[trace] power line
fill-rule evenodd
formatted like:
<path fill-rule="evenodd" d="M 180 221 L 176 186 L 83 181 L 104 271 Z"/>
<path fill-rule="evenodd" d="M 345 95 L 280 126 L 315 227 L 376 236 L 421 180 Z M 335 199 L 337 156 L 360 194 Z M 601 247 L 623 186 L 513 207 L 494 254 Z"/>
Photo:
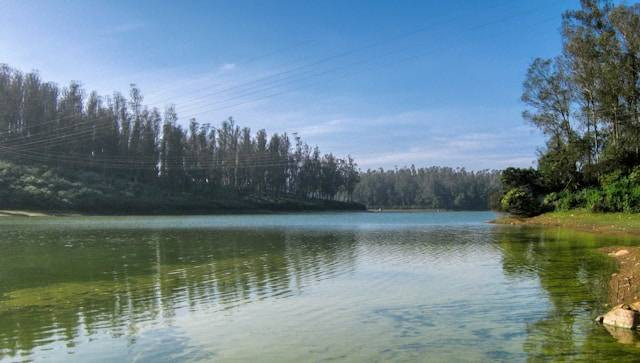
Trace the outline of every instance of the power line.
<path fill-rule="evenodd" d="M 443 20 L 438 23 L 429 22 L 427 26 L 422 26 L 409 31 L 397 34 L 382 40 L 371 42 L 364 45 L 348 49 L 310 62 L 302 65 L 290 68 L 280 72 L 276 72 L 256 79 L 241 83 L 210 93 L 203 95 L 207 97 L 223 93 L 229 93 L 242 88 L 253 85 L 275 78 L 275 81 L 283 81 L 277 77 L 297 72 L 297 71 L 315 67 L 329 62 L 336 59 L 344 58 L 353 54 L 356 54 L 365 50 L 376 48 L 389 43 L 395 41 L 428 31 L 440 24 L 447 24 L 454 20 L 463 17 L 458 14 Z M 489 9 L 494 9 L 506 4 L 510 4 L 512 1 L 504 1 L 492 6 L 486 8 Z M 209 87 L 205 87 L 199 90 L 205 90 Z"/>
<path fill-rule="evenodd" d="M 209 106 L 235 100 L 250 95 L 278 88 L 292 83 L 298 81 L 328 74 L 337 71 L 345 70 L 352 66 L 362 65 L 373 62 L 369 59 L 352 63 L 346 66 L 337 67 L 319 72 L 311 73 L 302 78 L 295 79 L 290 77 L 277 80 L 270 87 L 246 90 L 244 94 L 237 95 L 208 105 Z M 303 67 L 296 67 L 280 74 L 293 72 L 298 69 L 304 68 L 336 58 L 340 58 L 346 54 L 351 54 L 363 50 L 378 46 L 394 40 L 402 38 L 428 30 L 429 26 L 417 29 L 397 35 L 383 41 L 373 42 L 362 47 L 354 48 L 338 54 L 327 57 L 311 63 Z M 234 107 L 251 102 L 273 97 L 294 91 L 288 90 L 254 100 L 231 104 L 223 104 L 219 109 L 225 109 Z M 512 19 L 516 15 L 512 14 L 497 20 L 479 25 L 465 31 L 466 32 L 476 30 L 483 27 Z M 45 124 L 58 122 L 68 118 L 78 117 L 75 115 L 67 115 L 56 119 L 41 123 L 31 127 L 40 127 Z M 189 118 L 203 112 L 215 110 L 210 108 L 202 110 L 183 118 Z M 528 14 L 542 7 L 536 7 L 519 13 Z M 381 57 L 386 57 L 399 52 L 397 50 L 386 53 Z M 265 77 L 245 84 L 251 84 L 269 77 Z M 411 49 L 413 47 L 404 47 L 400 52 Z M 234 89 L 232 88 L 224 89 L 225 92 Z M 381 59 L 378 56 L 375 60 Z M 419 55 L 424 56 L 425 54 Z"/>
<path fill-rule="evenodd" d="M 327 70 L 317 70 L 313 69 L 299 74 L 295 74 L 266 83 L 266 84 L 247 89 L 243 89 L 243 87 L 232 87 L 222 90 L 232 94 L 239 88 L 239 93 L 206 105 L 219 104 L 262 92 L 267 91 L 298 82 L 302 80 L 309 79 L 329 74 L 338 71 L 349 69 L 350 67 L 362 65 L 375 62 L 387 57 L 403 52 L 412 50 L 416 46 L 412 45 L 407 47 L 390 51 L 378 56 L 352 62 L 345 66 L 339 66 L 331 68 Z M 456 34 L 459 35 L 491 25 L 500 23 L 514 19 L 520 15 L 524 15 L 532 13 L 543 8 L 542 6 L 538 6 L 531 9 L 514 13 L 496 20 L 477 25 Z M 428 30 L 430 28 L 422 28 L 422 29 L 399 35 L 386 41 L 375 42 L 358 49 L 366 49 L 378 46 L 392 40 Z M 202 99 L 184 103 L 179 105 L 181 112 L 194 110 L 195 106 L 207 101 Z M 208 93 L 206 96 L 211 96 L 219 94 L 223 92 Z M 347 53 L 356 53 L 356 50 L 344 52 Z M 223 106 L 223 109 L 229 107 Z M 191 115 L 198 115 L 196 113 Z"/>

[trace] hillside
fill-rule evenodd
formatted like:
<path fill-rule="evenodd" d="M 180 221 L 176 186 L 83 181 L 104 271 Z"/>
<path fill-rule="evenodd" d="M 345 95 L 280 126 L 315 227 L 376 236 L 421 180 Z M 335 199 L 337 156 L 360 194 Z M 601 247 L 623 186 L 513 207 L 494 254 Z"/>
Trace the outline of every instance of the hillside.
<path fill-rule="evenodd" d="M 64 170 L 42 166 L 21 166 L 5 161 L 0 161 L 0 209 L 18 209 L 65 212 L 79 212 L 91 214 L 161 214 L 236 213 L 286 211 L 364 210 L 364 206 L 360 204 L 328 200 L 310 199 L 306 200 L 288 195 L 273 196 L 261 195 L 245 195 L 228 190 L 222 190 L 215 192 L 202 192 L 174 191 L 155 184 L 146 184 L 127 179 L 117 175 L 105 176 L 89 171 L 69 172 Z"/>

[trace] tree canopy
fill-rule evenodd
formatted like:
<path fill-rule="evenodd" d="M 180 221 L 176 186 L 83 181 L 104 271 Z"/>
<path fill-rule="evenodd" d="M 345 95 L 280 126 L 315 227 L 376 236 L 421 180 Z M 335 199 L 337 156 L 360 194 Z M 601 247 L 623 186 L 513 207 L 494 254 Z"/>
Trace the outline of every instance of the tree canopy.
<path fill-rule="evenodd" d="M 354 195 L 355 200 L 373 208 L 413 208 L 463 210 L 485 210 L 498 207 L 499 194 L 501 189 L 499 178 L 499 171 L 482 170 L 477 172 L 444 167 L 416 168 L 413 166 L 408 168 L 368 170 L 361 174 L 361 182 L 357 185 Z"/>
<path fill-rule="evenodd" d="M 142 92 L 132 83 L 128 97 L 116 92 L 109 96 L 101 96 L 94 92 L 87 93 L 77 81 L 63 88 L 42 80 L 37 72 L 24 73 L 0 64 L 0 158 L 19 165 L 45 165 L 65 173 L 74 172 L 93 172 L 110 184 L 117 178 L 145 185 L 154 185 L 169 194 L 190 193 L 197 197 L 228 192 L 243 196 L 253 195 L 274 197 L 291 196 L 299 199 L 350 200 L 358 180 L 358 167 L 351 157 L 339 158 L 330 153 L 322 154 L 318 148 L 309 146 L 296 135 L 274 133 L 270 135 L 263 129 L 253 134 L 249 128 L 241 127 L 230 117 L 217 126 L 191 119 L 186 127 L 181 123 L 174 107 L 170 106 L 163 111 L 145 106 Z"/>
<path fill-rule="evenodd" d="M 522 100 L 527 107 L 523 114 L 524 119 L 539 128 L 547 137 L 546 147 L 539 152 L 538 167 L 539 179 L 535 179 L 536 186 L 523 182 L 509 188 L 525 188 L 511 195 L 525 196 L 524 190 L 532 194 L 525 197 L 546 204 L 542 209 L 586 207 L 596 210 L 617 211 L 640 211 L 640 184 L 634 181 L 640 162 L 640 4 L 626 5 L 615 5 L 608 1 L 582 0 L 580 9 L 564 12 L 562 19 L 562 32 L 563 48 L 561 54 L 551 59 L 535 59 L 528 69 L 523 86 Z M 503 200 L 503 205 L 509 210 L 510 202 Z"/>

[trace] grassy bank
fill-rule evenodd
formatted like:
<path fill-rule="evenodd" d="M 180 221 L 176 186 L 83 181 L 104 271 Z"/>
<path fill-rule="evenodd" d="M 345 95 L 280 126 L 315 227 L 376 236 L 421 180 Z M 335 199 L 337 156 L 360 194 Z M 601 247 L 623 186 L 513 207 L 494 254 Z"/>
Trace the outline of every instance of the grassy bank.
<path fill-rule="evenodd" d="M 576 229 L 586 231 L 609 233 L 627 233 L 640 235 L 640 214 L 632 213 L 596 213 L 580 210 L 571 210 L 573 211 L 551 212 L 534 217 L 526 218 L 511 216 L 502 216 L 493 222 L 500 224 L 525 225 L 537 225 L 561 227 Z"/>
<path fill-rule="evenodd" d="M 341 211 L 366 210 L 363 204 L 325 199 L 310 199 L 295 195 L 279 192 L 259 193 L 240 192 L 228 187 L 220 186 L 201 188 L 191 185 L 178 188 L 166 183 L 145 183 L 129 177 L 115 173 L 99 173 L 87 171 L 71 171 L 43 166 L 26 166 L 0 161 L 0 211 L 0 216 L 21 216 L 54 215 L 76 213 L 95 215 L 162 214 L 204 214 L 327 211 Z"/>

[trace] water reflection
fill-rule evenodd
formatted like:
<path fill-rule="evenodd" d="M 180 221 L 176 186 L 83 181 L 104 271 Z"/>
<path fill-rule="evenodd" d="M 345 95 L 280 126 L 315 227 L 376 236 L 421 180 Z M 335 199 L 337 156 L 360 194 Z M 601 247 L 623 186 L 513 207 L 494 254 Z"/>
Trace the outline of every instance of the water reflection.
<path fill-rule="evenodd" d="M 292 294 L 298 294 L 308 284 L 352 271 L 355 255 L 355 241 L 352 233 L 318 234 L 273 230 L 251 231 L 228 230 L 174 231 L 95 231 L 59 231 L 9 231 L 1 241 L 4 252 L 0 258 L 0 356 L 28 355 L 35 347 L 63 339 L 69 348 L 74 346 L 79 337 L 106 331 L 113 337 L 128 336 L 135 337 L 138 324 L 145 322 L 168 325 L 180 310 L 229 310 L 256 300 L 284 298 Z"/>
<path fill-rule="evenodd" d="M 569 360 L 587 358 L 594 361 L 619 360 L 636 360 L 640 351 L 629 351 L 611 344 L 616 338 L 625 341 L 635 341 L 631 336 L 638 333 L 629 331 L 625 333 L 617 331 L 611 337 L 603 327 L 594 323 L 594 318 L 608 307 L 608 288 L 610 276 L 616 269 L 615 261 L 598 252 L 597 248 L 610 244 L 638 243 L 635 241 L 558 229 L 548 229 L 526 228 L 522 229 L 504 228 L 499 232 L 499 243 L 503 258 L 503 267 L 505 274 L 511 278 L 537 278 L 545 291 L 551 304 L 546 316 L 527 326 L 527 337 L 523 347 L 530 361 L 544 360 L 554 356 Z"/>
<path fill-rule="evenodd" d="M 215 359 L 282 361 L 319 360 L 376 361 L 433 359 L 437 361 L 458 360 L 603 360 L 634 361 L 640 352 L 637 335 L 607 329 L 592 322 L 605 308 L 609 278 L 616 267 L 613 260 L 595 250 L 605 245 L 638 244 L 636 240 L 624 240 L 564 231 L 493 226 L 474 222 L 445 225 L 429 222 L 428 212 L 405 217 L 431 223 L 407 225 L 396 213 L 391 218 L 399 224 L 330 228 L 331 219 L 339 224 L 342 217 L 321 215 L 322 227 L 312 223 L 304 229 L 301 214 L 292 217 L 298 228 L 286 227 L 286 215 L 279 224 L 202 227 L 203 218 L 186 219 L 193 227 L 162 229 L 158 218 L 129 220 L 126 228 L 99 228 L 99 220 L 88 219 L 89 228 L 62 226 L 1 225 L 0 253 L 0 360 L 58 359 L 174 361 Z M 141 228 L 131 228 L 138 221 Z"/>

